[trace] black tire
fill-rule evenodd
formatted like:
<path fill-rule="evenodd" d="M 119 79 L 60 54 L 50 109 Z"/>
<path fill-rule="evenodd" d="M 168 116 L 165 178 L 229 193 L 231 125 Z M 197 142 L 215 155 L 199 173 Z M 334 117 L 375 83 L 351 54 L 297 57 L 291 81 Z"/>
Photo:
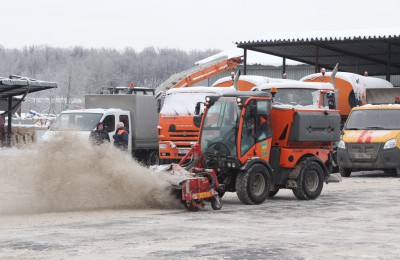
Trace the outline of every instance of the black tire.
<path fill-rule="evenodd" d="M 292 189 L 292 190 L 297 199 L 304 200 L 315 199 L 321 194 L 323 186 L 324 173 L 321 167 L 317 162 L 313 161 L 304 161 L 297 165 L 295 171 L 297 167 L 301 167 L 299 174 L 296 181 L 297 183 L 297 187 Z"/>
<path fill-rule="evenodd" d="M 268 197 L 271 198 L 275 196 L 279 191 L 279 188 L 275 188 L 275 190 L 274 191 L 270 191 Z"/>
<path fill-rule="evenodd" d="M 270 190 L 270 175 L 268 169 L 264 166 L 260 164 L 255 164 L 249 169 L 245 172 L 238 173 L 236 180 L 236 190 L 238 198 L 245 204 L 260 204 L 264 202 L 268 197 Z"/>
<path fill-rule="evenodd" d="M 211 198 L 211 205 L 214 210 L 220 210 L 222 207 L 222 199 L 219 197 L 215 197 Z"/>
<path fill-rule="evenodd" d="M 344 177 L 350 177 L 351 175 L 351 169 L 347 169 L 345 168 L 339 167 L 339 171 L 341 176 Z"/>
<path fill-rule="evenodd" d="M 154 165 L 158 165 L 160 164 L 160 160 L 159 156 L 158 151 L 152 151 L 148 156 L 147 161 L 146 159 L 146 164 L 149 166 Z"/>
<path fill-rule="evenodd" d="M 396 168 L 395 171 L 395 176 L 399 178 L 400 178 L 400 168 Z"/>

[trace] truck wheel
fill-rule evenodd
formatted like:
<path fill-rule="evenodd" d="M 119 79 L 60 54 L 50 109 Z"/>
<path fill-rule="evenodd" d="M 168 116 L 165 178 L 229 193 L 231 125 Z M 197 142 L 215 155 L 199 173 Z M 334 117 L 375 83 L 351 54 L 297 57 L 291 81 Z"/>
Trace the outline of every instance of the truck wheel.
<path fill-rule="evenodd" d="M 270 191 L 268 197 L 271 198 L 275 196 L 279 191 L 279 188 L 275 188 L 275 190 L 274 191 Z"/>
<path fill-rule="evenodd" d="M 154 165 L 159 165 L 160 163 L 160 159 L 157 151 L 152 151 L 148 156 L 146 164 L 149 166 Z"/>
<path fill-rule="evenodd" d="M 297 178 L 296 183 L 297 181 L 297 187 L 292 189 L 292 190 L 297 199 L 303 200 L 314 199 L 318 197 L 322 191 L 323 185 L 323 171 L 321 167 L 317 162 L 313 161 L 307 161 L 295 167 L 301 167 L 300 173 Z"/>
<path fill-rule="evenodd" d="M 351 173 L 351 169 L 347 169 L 345 168 L 339 167 L 339 171 L 342 177 L 350 177 Z"/>
<path fill-rule="evenodd" d="M 213 197 L 211 200 L 211 205 L 214 210 L 220 210 L 222 207 L 222 200 L 219 196 L 217 197 Z"/>
<path fill-rule="evenodd" d="M 246 171 L 247 172 L 238 173 L 236 181 L 236 189 L 238 198 L 245 204 L 260 204 L 264 202 L 267 198 L 269 194 L 270 190 L 270 177 L 268 169 L 264 166 L 260 164 L 256 164 Z"/>

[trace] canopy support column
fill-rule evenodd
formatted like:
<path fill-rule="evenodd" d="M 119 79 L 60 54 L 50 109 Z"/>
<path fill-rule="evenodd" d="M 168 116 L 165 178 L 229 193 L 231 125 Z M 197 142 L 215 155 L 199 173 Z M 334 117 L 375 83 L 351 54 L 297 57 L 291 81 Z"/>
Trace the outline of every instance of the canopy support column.
<path fill-rule="evenodd" d="M 247 75 L 247 50 L 245 47 L 244 52 L 244 70 L 243 75 Z"/>
<path fill-rule="evenodd" d="M 14 97 L 10 96 L 8 98 L 8 117 L 7 134 L 7 147 L 11 147 L 12 128 L 12 104 L 13 98 Z"/>
<path fill-rule="evenodd" d="M 386 80 L 390 82 L 391 74 L 391 45 L 392 44 L 388 43 L 388 46 L 387 55 L 388 53 L 387 60 L 386 76 Z"/>

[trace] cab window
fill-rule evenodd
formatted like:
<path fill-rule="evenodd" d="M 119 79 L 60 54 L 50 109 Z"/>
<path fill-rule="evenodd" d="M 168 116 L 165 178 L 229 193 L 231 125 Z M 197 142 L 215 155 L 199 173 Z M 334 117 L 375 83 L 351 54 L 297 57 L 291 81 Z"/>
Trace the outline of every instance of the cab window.
<path fill-rule="evenodd" d="M 264 140 L 270 137 L 271 137 L 272 133 L 271 124 L 271 102 L 267 100 L 259 100 L 257 103 L 257 113 L 256 132 L 257 142 Z"/>

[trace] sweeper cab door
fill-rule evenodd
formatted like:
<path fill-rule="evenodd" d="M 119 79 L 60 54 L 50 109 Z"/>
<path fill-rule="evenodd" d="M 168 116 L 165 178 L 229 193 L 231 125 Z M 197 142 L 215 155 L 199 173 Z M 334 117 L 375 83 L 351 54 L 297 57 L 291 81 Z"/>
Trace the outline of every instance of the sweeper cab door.
<path fill-rule="evenodd" d="M 237 104 L 235 97 L 212 97 L 217 100 L 209 107 L 206 113 L 202 127 L 201 138 L 201 145 L 202 153 L 212 154 L 220 156 L 222 155 L 229 156 L 237 156 L 237 148 L 236 138 L 239 119 L 241 111 Z"/>
<path fill-rule="evenodd" d="M 239 126 L 238 139 L 237 141 L 238 145 L 238 158 L 243 165 L 248 160 L 254 159 L 256 157 L 265 161 L 269 162 L 270 151 L 271 147 L 272 133 L 271 108 L 271 99 L 264 98 L 258 97 L 260 98 L 252 98 L 247 101 L 242 110 L 241 118 Z"/>
<path fill-rule="evenodd" d="M 257 157 L 269 163 L 272 133 L 271 110 L 271 98 L 264 93 L 259 93 L 264 96 L 251 95 L 247 95 L 215 97 L 206 97 L 211 100 L 206 102 L 207 110 L 203 121 L 200 141 L 202 154 L 208 155 L 212 154 L 214 158 L 224 156 L 230 158 L 237 158 L 242 166 L 248 160 Z"/>

